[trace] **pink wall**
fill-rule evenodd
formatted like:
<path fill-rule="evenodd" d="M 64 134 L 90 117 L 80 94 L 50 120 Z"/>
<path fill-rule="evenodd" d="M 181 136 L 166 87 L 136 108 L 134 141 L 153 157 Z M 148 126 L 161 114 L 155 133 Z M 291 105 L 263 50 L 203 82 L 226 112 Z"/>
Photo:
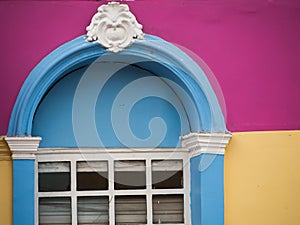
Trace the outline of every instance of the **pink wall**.
<path fill-rule="evenodd" d="M 144 32 L 162 37 L 168 41 L 179 44 L 193 51 L 207 63 L 214 73 L 221 86 L 226 103 L 227 116 L 227 128 L 231 131 L 300 129 L 300 26 L 300 2 L 296 0 L 235 0 L 231 1 L 217 0 L 208 1 L 184 0 L 137 0 L 128 3 L 138 19 L 144 26 Z M 100 3 L 92 1 L 0 1 L 0 17 L 2 33 L 0 37 L 1 80 L 0 85 L 1 103 L 0 118 L 0 135 L 6 135 L 10 114 L 19 90 L 29 73 L 40 60 L 57 47 L 65 42 L 85 33 L 85 29 Z"/>

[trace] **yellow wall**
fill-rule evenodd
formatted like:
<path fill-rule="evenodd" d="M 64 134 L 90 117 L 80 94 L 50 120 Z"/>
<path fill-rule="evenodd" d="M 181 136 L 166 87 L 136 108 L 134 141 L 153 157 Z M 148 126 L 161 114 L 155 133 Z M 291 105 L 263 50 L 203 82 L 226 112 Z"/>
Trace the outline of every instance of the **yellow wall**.
<path fill-rule="evenodd" d="M 11 225 L 12 223 L 12 163 L 9 149 L 6 143 L 2 137 L 0 137 L 0 225 Z"/>
<path fill-rule="evenodd" d="M 225 225 L 300 225 L 300 131 L 275 131 L 273 132 L 254 132 L 234 133 L 230 143 L 226 150 L 225 157 Z"/>

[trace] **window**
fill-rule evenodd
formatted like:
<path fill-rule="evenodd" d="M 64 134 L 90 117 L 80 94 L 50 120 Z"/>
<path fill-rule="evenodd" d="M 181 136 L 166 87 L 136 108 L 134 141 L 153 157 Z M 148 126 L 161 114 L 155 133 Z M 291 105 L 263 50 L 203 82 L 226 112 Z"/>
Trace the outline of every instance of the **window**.
<path fill-rule="evenodd" d="M 189 197 L 189 165 L 188 152 L 183 149 L 161 149 L 149 150 L 145 149 L 135 150 L 125 149 L 103 150 L 81 150 L 63 149 L 59 150 L 45 149 L 39 149 L 37 156 L 37 197 L 36 201 L 37 209 L 37 224 L 44 225 L 52 224 L 67 225 L 130 225 L 143 224 L 147 225 L 154 224 L 190 224 L 189 211 L 190 202 Z"/>

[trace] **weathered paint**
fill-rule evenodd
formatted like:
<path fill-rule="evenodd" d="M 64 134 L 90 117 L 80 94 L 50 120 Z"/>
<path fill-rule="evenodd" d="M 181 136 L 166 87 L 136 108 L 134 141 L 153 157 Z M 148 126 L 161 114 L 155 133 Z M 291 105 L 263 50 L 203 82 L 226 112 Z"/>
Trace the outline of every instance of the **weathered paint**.
<path fill-rule="evenodd" d="M 12 163 L 11 154 L 8 146 L 5 141 L 1 136 L 0 139 L 0 179 L 1 183 L 0 192 L 0 224 L 7 225 L 11 225 L 12 223 Z"/>
<path fill-rule="evenodd" d="M 300 169 L 299 165 L 300 159 L 300 130 L 296 131 L 251 132 L 234 133 L 230 143 L 225 152 L 225 225 L 251 225 L 255 224 L 262 225 L 280 225 L 284 224 L 291 225 L 295 225 L 300 223 L 300 219 L 299 215 L 300 209 Z"/>

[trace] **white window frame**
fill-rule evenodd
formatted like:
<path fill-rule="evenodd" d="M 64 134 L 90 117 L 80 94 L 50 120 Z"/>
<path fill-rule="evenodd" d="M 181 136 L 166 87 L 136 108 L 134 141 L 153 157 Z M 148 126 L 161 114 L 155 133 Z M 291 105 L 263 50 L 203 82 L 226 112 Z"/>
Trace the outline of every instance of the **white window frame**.
<path fill-rule="evenodd" d="M 38 202 L 40 197 L 71 197 L 71 205 L 72 225 L 77 225 L 77 196 L 89 196 L 93 195 L 110 197 L 109 210 L 109 225 L 115 225 L 115 200 L 110 196 L 121 195 L 146 195 L 147 213 L 147 225 L 153 225 L 152 198 L 152 194 L 184 194 L 184 223 L 179 223 L 175 225 L 191 225 L 190 210 L 190 157 L 188 149 L 184 148 L 175 148 L 135 149 L 122 148 L 116 149 L 72 149 L 62 148 L 60 149 L 42 148 L 37 150 L 35 168 L 35 221 L 36 225 L 39 225 L 39 215 Z M 38 192 L 38 163 L 41 162 L 58 162 L 69 161 L 71 164 L 70 172 L 71 178 L 71 191 L 55 192 Z M 76 161 L 108 161 L 108 190 L 92 191 L 76 191 Z M 114 172 L 114 160 L 146 160 L 146 189 L 120 190 L 114 190 Z M 183 188 L 179 189 L 152 189 L 151 165 L 151 160 L 163 160 L 161 159 L 172 160 L 183 160 Z"/>

